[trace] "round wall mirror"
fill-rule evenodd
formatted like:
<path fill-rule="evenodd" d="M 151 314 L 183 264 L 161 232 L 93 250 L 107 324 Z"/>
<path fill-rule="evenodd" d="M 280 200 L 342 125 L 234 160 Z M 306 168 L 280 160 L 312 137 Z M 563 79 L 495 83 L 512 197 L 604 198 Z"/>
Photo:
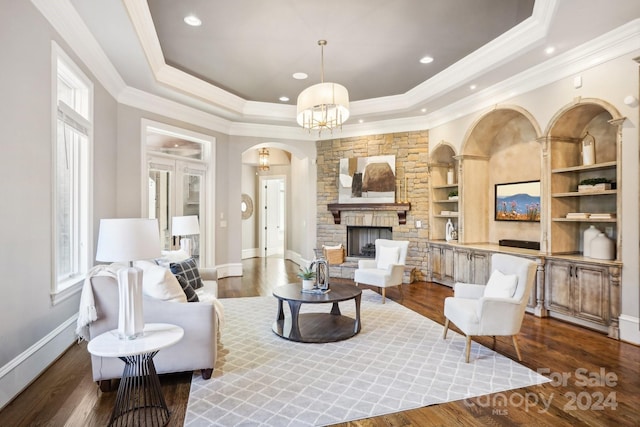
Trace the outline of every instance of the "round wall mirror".
<path fill-rule="evenodd" d="M 242 194 L 241 199 L 241 208 L 242 218 L 243 220 L 247 219 L 251 217 L 253 212 L 253 204 L 252 200 L 250 196 L 246 194 Z"/>

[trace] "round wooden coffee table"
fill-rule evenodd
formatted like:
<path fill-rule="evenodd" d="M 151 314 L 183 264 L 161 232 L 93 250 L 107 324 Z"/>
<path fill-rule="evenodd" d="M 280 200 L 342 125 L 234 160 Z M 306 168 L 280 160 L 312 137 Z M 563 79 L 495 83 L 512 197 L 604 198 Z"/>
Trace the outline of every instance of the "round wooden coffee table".
<path fill-rule="evenodd" d="M 321 343 L 334 342 L 350 338 L 357 334 L 361 330 L 360 313 L 361 289 L 353 285 L 343 284 L 330 284 L 330 292 L 323 294 L 302 293 L 301 284 L 289 284 L 275 288 L 273 294 L 278 300 L 278 309 L 277 318 L 273 325 L 272 329 L 278 336 L 292 341 L 310 343 Z M 326 304 L 331 302 L 332 306 L 330 313 L 300 313 L 301 304 Z M 341 314 L 338 302 L 354 299 L 356 314 L 355 319 Z M 291 316 L 285 317 L 283 307 L 284 300 L 289 305 Z"/>

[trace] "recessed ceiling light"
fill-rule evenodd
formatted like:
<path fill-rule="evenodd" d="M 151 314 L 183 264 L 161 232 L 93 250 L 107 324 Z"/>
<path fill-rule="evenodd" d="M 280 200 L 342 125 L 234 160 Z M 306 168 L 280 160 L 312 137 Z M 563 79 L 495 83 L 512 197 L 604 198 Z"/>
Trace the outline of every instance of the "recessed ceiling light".
<path fill-rule="evenodd" d="M 419 62 L 423 64 L 428 64 L 434 61 L 434 58 L 430 56 L 425 56 L 420 59 Z"/>
<path fill-rule="evenodd" d="M 188 15 L 184 18 L 184 22 L 189 25 L 192 26 L 199 26 L 203 23 L 202 22 L 197 16 L 193 15 Z"/>
<path fill-rule="evenodd" d="M 546 54 L 549 55 L 553 54 L 555 51 L 555 47 L 551 46 L 550 46 L 546 48 L 545 51 Z"/>
<path fill-rule="evenodd" d="M 280 101 L 285 102 L 289 101 L 289 97 L 285 96 L 281 96 L 279 99 Z"/>
<path fill-rule="evenodd" d="M 363 123 L 365 121 L 363 119 L 359 119 L 358 121 L 359 123 Z"/>
<path fill-rule="evenodd" d="M 477 85 L 473 84 L 469 86 L 470 91 L 471 90 L 475 90 L 477 87 Z"/>
<path fill-rule="evenodd" d="M 423 113 L 426 113 L 427 109 L 426 108 L 422 108 L 420 111 Z"/>
<path fill-rule="evenodd" d="M 293 74 L 293 78 L 299 80 L 303 80 L 308 78 L 308 76 L 306 73 L 302 72 L 297 72 Z"/>

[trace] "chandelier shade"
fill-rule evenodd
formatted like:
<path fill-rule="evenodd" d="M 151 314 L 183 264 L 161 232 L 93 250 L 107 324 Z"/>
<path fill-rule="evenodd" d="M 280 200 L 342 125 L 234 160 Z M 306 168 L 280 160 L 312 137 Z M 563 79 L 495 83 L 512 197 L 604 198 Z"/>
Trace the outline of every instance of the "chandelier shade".
<path fill-rule="evenodd" d="M 270 170 L 269 157 L 269 150 L 265 148 L 263 148 L 259 151 L 258 155 L 259 155 L 258 169 L 262 171 L 268 171 Z"/>
<path fill-rule="evenodd" d="M 348 90 L 342 85 L 336 83 L 324 82 L 324 58 L 323 49 L 327 42 L 319 39 L 318 43 L 321 47 L 321 83 L 313 85 L 307 88 L 300 93 L 297 99 L 297 123 L 305 129 L 314 130 L 318 130 L 320 134 L 324 128 L 332 131 L 333 128 L 341 128 L 343 123 L 349 118 L 349 99 Z"/>
<path fill-rule="evenodd" d="M 297 100 L 297 121 L 299 125 L 305 128 L 310 129 L 334 128 L 339 127 L 349 118 L 349 98 L 347 89 L 343 86 L 336 83 L 327 82 L 317 84 L 309 87 L 300 93 Z"/>

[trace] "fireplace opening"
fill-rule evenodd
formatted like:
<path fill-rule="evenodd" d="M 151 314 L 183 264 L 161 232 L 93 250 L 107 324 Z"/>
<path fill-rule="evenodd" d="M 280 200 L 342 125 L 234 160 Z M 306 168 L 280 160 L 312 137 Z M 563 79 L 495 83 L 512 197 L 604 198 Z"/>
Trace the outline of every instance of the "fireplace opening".
<path fill-rule="evenodd" d="M 365 258 L 375 258 L 375 240 L 380 238 L 383 239 L 392 239 L 392 227 L 379 227 L 357 226 L 347 226 L 347 241 L 346 256 Z"/>

